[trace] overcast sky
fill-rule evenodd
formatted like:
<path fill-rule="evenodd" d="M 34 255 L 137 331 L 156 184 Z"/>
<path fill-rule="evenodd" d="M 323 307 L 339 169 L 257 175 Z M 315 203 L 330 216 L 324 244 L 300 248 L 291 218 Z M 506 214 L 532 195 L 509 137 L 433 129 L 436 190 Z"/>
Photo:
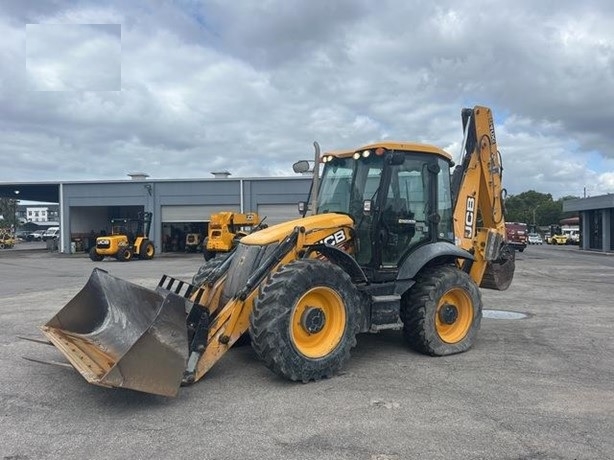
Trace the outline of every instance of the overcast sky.
<path fill-rule="evenodd" d="M 614 1 L 525 0 L 507 1 L 467 0 L 440 1 L 420 0 L 202 0 L 149 1 L 1 0 L 0 15 L 0 182 L 126 179 L 128 173 L 142 171 L 154 178 L 211 178 L 211 171 L 228 170 L 235 177 L 292 175 L 292 162 L 313 157 L 312 142 L 317 139 L 323 150 L 353 148 L 380 139 L 409 140 L 436 144 L 457 157 L 462 139 L 460 111 L 463 106 L 486 105 L 493 109 L 504 168 L 504 184 L 511 195 L 531 189 L 558 196 L 614 194 Z"/>

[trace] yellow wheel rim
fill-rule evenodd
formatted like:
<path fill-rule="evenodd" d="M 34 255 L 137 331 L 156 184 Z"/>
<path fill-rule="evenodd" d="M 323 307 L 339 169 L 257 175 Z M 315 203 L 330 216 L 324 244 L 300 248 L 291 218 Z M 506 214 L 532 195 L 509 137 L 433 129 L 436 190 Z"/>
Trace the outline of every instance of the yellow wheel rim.
<path fill-rule="evenodd" d="M 342 339 L 346 325 L 346 313 L 344 304 L 340 296 L 334 290 L 327 287 L 317 287 L 309 290 L 297 302 L 292 313 L 290 329 L 291 339 L 296 350 L 304 356 L 313 359 L 321 358 L 332 352 L 338 345 Z"/>
<path fill-rule="evenodd" d="M 153 255 L 154 251 L 154 247 L 151 245 L 147 245 L 146 251 L 146 255 L 149 257 L 151 257 Z"/>
<path fill-rule="evenodd" d="M 464 339 L 468 332 L 473 322 L 473 309 L 472 302 L 468 294 L 463 289 L 455 288 L 446 292 L 441 298 L 438 305 L 435 317 L 435 326 L 440 339 L 444 342 L 452 344 L 457 343 Z"/>

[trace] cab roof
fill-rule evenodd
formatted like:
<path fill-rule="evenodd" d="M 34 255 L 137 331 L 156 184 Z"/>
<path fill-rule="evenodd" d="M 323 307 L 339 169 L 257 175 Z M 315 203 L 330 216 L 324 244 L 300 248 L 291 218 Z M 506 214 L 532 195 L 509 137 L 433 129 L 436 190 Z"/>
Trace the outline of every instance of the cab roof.
<path fill-rule="evenodd" d="M 356 152 L 367 150 L 373 150 L 381 147 L 388 150 L 413 151 L 435 154 L 443 157 L 451 161 L 452 157 L 449 153 L 438 147 L 428 144 L 398 141 L 381 141 L 375 143 L 369 144 L 353 150 L 339 150 L 326 152 L 325 155 L 330 155 L 341 158 L 351 157 Z"/>

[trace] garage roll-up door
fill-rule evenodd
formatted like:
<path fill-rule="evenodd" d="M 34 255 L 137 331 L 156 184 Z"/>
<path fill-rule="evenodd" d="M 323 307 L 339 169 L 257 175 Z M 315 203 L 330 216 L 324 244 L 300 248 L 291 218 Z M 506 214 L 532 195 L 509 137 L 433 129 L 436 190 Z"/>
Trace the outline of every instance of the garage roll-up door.
<path fill-rule="evenodd" d="M 266 218 L 265 223 L 270 225 L 300 218 L 302 218 L 298 211 L 298 203 L 293 203 L 291 204 L 264 204 L 258 205 L 258 212 L 260 219 Z"/>
<path fill-rule="evenodd" d="M 196 205 L 183 205 L 179 206 L 161 206 L 161 221 L 165 223 L 180 222 L 198 222 L 209 221 L 212 213 L 223 211 L 231 211 L 238 212 L 239 208 L 238 206 L 222 206 L 218 205 L 214 206 Z"/>

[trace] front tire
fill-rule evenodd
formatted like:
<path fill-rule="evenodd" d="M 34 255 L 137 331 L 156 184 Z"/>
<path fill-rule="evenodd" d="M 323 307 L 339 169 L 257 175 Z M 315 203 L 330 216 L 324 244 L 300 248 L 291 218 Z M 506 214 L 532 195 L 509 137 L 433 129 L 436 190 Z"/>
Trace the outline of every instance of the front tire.
<path fill-rule="evenodd" d="M 359 329 L 359 298 L 348 274 L 332 263 L 315 259 L 302 259 L 291 262 L 272 274 L 262 286 L 251 313 L 249 330 L 253 347 L 256 353 L 273 372 L 292 381 L 308 382 L 330 377 L 339 371 L 350 357 L 350 349 L 356 345 L 356 335 Z"/>
<path fill-rule="evenodd" d="M 472 346 L 480 327 L 482 315 L 482 303 L 480 291 L 468 274 L 453 266 L 438 266 L 424 270 L 417 278 L 416 285 L 402 298 L 401 318 L 404 325 L 403 334 L 406 341 L 412 348 L 420 352 L 434 356 L 443 356 L 466 351 Z"/>
<path fill-rule="evenodd" d="M 191 284 L 197 287 L 201 287 L 205 281 L 207 277 L 223 263 L 226 257 L 218 257 L 213 259 L 209 260 L 202 265 L 194 276 L 193 276 Z"/>
<path fill-rule="evenodd" d="M 96 247 L 92 247 L 89 252 L 89 257 L 92 261 L 97 262 L 102 261 L 104 258 L 104 256 L 97 253 Z"/>
<path fill-rule="evenodd" d="M 132 251 L 127 247 L 123 247 L 118 250 L 118 251 L 116 255 L 117 260 L 124 262 L 130 261 L 132 258 Z"/>

